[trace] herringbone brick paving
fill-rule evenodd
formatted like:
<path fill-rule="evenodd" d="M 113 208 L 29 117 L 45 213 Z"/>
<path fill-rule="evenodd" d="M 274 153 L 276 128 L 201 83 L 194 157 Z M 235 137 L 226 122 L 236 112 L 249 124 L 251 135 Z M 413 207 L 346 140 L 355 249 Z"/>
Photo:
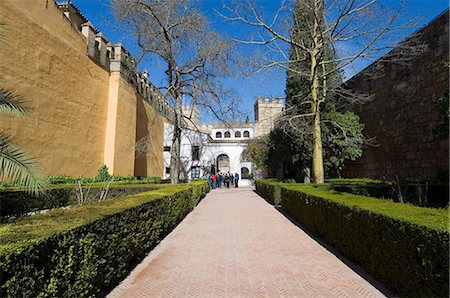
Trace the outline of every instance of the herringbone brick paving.
<path fill-rule="evenodd" d="M 125 280 L 109 294 L 109 297 L 379 297 L 383 294 L 271 206 L 249 188 L 213 190 L 183 221 L 171 234 L 167 236 Z"/>

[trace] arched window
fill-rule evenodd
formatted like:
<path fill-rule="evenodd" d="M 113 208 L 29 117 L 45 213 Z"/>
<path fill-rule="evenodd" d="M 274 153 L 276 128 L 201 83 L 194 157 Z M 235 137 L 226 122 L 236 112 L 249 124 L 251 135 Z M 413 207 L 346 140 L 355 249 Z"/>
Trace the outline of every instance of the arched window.
<path fill-rule="evenodd" d="M 241 132 L 240 131 L 236 131 L 235 134 L 235 138 L 240 138 L 241 136 Z"/>
<path fill-rule="evenodd" d="M 225 139 L 226 138 L 230 138 L 231 136 L 230 132 L 228 131 L 227 130 L 224 134 Z"/>
<path fill-rule="evenodd" d="M 246 167 L 242 167 L 241 170 L 241 178 L 243 179 L 247 179 L 251 178 L 250 172 L 248 168 Z"/>
<path fill-rule="evenodd" d="M 217 132 L 216 134 L 216 138 L 222 138 L 222 133 L 221 132 Z"/>
<path fill-rule="evenodd" d="M 250 135 L 249 131 L 244 131 L 243 135 L 245 138 L 249 138 L 250 136 Z"/>

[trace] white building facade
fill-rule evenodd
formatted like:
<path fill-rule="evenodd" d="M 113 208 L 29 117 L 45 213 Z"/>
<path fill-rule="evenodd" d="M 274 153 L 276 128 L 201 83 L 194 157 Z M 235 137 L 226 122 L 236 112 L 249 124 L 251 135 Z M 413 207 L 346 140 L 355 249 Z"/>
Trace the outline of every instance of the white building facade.
<path fill-rule="evenodd" d="M 283 106 L 283 102 L 281 98 L 272 98 L 271 100 L 266 97 L 265 99 L 258 98 L 255 103 L 255 122 L 246 124 L 218 125 L 205 125 L 199 126 L 199 129 L 190 129 L 186 128 L 182 130 L 180 155 L 181 165 L 181 171 L 180 178 L 185 180 L 206 179 L 208 175 L 220 172 L 224 174 L 228 173 L 233 174 L 238 173 L 241 178 L 240 185 L 245 186 L 251 184 L 253 170 L 253 166 L 251 162 L 245 159 L 243 153 L 249 141 L 253 138 L 269 133 L 276 116 L 282 112 Z M 164 178 L 166 179 L 170 178 L 170 154 L 172 139 L 173 126 L 170 124 L 165 124 L 164 131 L 164 150 L 163 154 L 165 167 Z"/>

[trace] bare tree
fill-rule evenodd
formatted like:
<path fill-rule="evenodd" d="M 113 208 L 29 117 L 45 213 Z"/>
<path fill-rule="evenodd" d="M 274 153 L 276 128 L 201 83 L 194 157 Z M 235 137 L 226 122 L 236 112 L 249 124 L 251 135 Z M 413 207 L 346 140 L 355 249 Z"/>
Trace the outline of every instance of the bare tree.
<path fill-rule="evenodd" d="M 233 94 L 219 83 L 219 79 L 231 71 L 229 55 L 233 48 L 233 43 L 223 39 L 215 32 L 208 29 L 207 20 L 194 5 L 194 1 L 184 0 L 111 0 L 113 10 L 119 21 L 133 32 L 143 55 L 161 60 L 166 66 L 165 74 L 166 80 L 165 85 L 161 89 L 165 98 L 173 105 L 175 112 L 171 152 L 171 161 L 170 166 L 172 183 L 178 183 L 181 163 L 180 158 L 180 144 L 182 128 L 190 124 L 195 127 L 191 115 L 183 115 L 183 101 L 188 100 L 193 105 L 202 106 L 220 120 L 227 120 L 233 112 L 235 107 Z"/>
<path fill-rule="evenodd" d="M 249 73 L 257 73 L 275 67 L 283 69 L 305 79 L 305 92 L 299 95 L 298 106 L 308 107 L 307 111 L 291 113 L 286 124 L 297 128 L 297 133 L 312 133 L 312 170 L 315 183 L 324 183 L 323 151 L 322 147 L 321 114 L 323 104 L 331 95 L 346 99 L 343 104 L 367 99 L 369 95 L 354 94 L 351 89 L 344 88 L 342 84 L 329 84 L 333 78 L 339 77 L 355 63 L 364 60 L 374 61 L 380 57 L 380 51 L 386 51 L 398 46 L 399 37 L 404 35 L 404 30 L 412 27 L 413 23 L 399 23 L 401 12 L 405 1 L 400 0 L 395 8 L 386 1 L 376 0 L 282 0 L 277 11 L 268 13 L 253 0 L 243 0 L 229 6 L 224 6 L 225 12 L 221 14 L 227 20 L 240 23 L 253 28 L 253 35 L 246 39 L 237 39 L 240 43 L 255 46 L 263 46 L 265 51 L 249 64 Z M 381 60 L 390 62 L 407 63 L 413 54 L 423 50 L 422 45 L 415 40 L 410 40 L 400 44 L 401 50 L 397 50 L 395 55 L 385 55 Z M 304 67 L 297 67 L 300 63 Z M 345 129 L 342 132 L 345 137 Z"/>

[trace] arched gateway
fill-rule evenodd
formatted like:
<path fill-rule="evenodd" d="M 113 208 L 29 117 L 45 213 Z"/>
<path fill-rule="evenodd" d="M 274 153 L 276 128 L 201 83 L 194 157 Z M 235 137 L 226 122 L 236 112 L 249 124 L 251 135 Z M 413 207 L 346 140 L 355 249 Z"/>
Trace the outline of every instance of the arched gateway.
<path fill-rule="evenodd" d="M 216 162 L 216 166 L 217 172 L 228 173 L 230 170 L 230 163 L 229 156 L 226 154 L 220 154 L 217 158 Z"/>

